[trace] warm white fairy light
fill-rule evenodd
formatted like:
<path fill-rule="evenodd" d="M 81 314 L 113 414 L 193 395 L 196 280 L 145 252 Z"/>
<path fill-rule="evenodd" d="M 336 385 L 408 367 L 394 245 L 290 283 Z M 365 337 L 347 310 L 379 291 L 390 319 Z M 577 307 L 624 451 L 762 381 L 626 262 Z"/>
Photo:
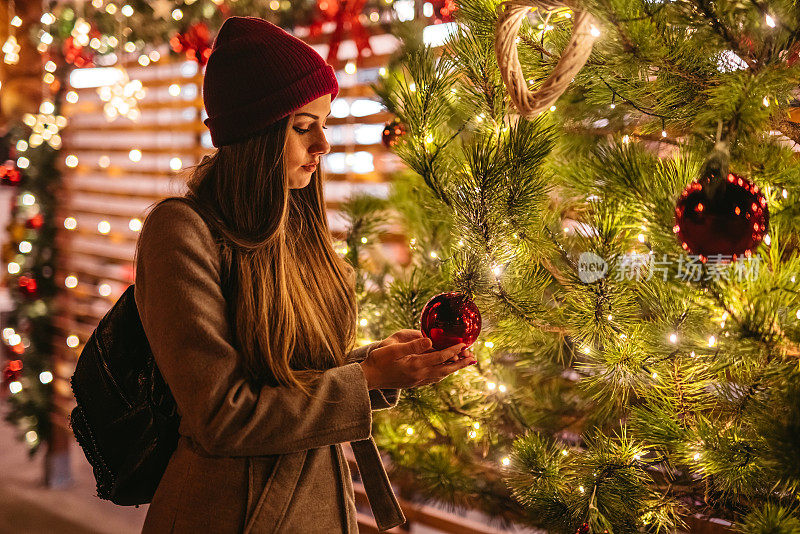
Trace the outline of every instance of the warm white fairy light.
<path fill-rule="evenodd" d="M 17 167 L 23 169 L 28 168 L 30 163 L 29 159 L 23 156 L 18 158 L 16 163 Z"/>
<path fill-rule="evenodd" d="M 766 25 L 772 28 L 773 28 L 777 25 L 773 17 L 768 14 L 766 14 L 765 19 Z"/>
<path fill-rule="evenodd" d="M 175 171 L 179 171 L 182 167 L 182 161 L 179 157 L 174 157 L 170 159 L 170 163 L 169 163 L 171 170 Z"/>
<path fill-rule="evenodd" d="M 764 237 L 764 241 L 765 245 L 769 246 L 771 243 L 771 238 L 769 234 L 766 234 Z"/>
<path fill-rule="evenodd" d="M 98 230 L 101 234 L 106 234 L 110 232 L 111 227 L 109 222 L 107 221 L 100 221 L 97 226 Z"/>
<path fill-rule="evenodd" d="M 115 84 L 99 87 L 97 91 L 102 101 L 106 102 L 103 108 L 107 121 L 110 122 L 114 120 L 119 116 L 124 116 L 131 120 L 136 121 L 140 118 L 141 113 L 138 107 L 138 103 L 145 95 L 145 90 L 140 80 L 130 80 L 129 76 L 126 70 L 117 66 L 116 68 L 119 74 Z"/>
<path fill-rule="evenodd" d="M 108 296 L 111 294 L 112 290 L 111 286 L 107 283 L 104 283 L 99 286 L 98 287 L 98 294 L 102 296 Z"/>
<path fill-rule="evenodd" d="M 15 274 L 19 273 L 21 269 L 20 265 L 15 262 L 10 262 L 7 266 L 7 270 L 9 274 Z"/>
<path fill-rule="evenodd" d="M 22 203 L 27 206 L 31 206 L 35 204 L 36 200 L 35 196 L 29 193 L 25 193 L 22 198 Z"/>
<path fill-rule="evenodd" d="M 356 64 L 352 61 L 348 61 L 346 64 L 344 69 L 346 74 L 353 74 L 357 71 Z"/>
<path fill-rule="evenodd" d="M 67 346 L 71 347 L 69 348 L 74 348 L 78 346 L 80 341 L 79 340 L 78 336 L 74 335 L 71 335 L 67 337 L 66 342 Z"/>
<path fill-rule="evenodd" d="M 131 231 L 137 232 L 141 230 L 142 226 L 142 222 L 139 218 L 134 218 L 129 221 L 129 222 L 128 226 Z"/>
<path fill-rule="evenodd" d="M 565 449 L 562 450 L 562 455 L 565 456 L 569 455 L 568 454 L 568 451 Z"/>
<path fill-rule="evenodd" d="M 366 244 L 368 242 L 368 238 L 366 236 L 362 236 L 360 240 L 362 244 Z"/>
<path fill-rule="evenodd" d="M 762 100 L 762 103 L 764 107 L 769 107 L 770 103 L 768 97 L 764 96 Z"/>
<path fill-rule="evenodd" d="M 360 326 L 365 327 L 368 323 L 367 319 L 362 318 L 359 322 Z"/>
<path fill-rule="evenodd" d="M 414 430 L 413 427 L 408 427 L 406 430 L 407 435 L 412 435 L 414 434 Z"/>
<path fill-rule="evenodd" d="M 549 108 L 551 112 L 557 111 L 555 110 L 557 109 L 556 105 L 553 105 Z"/>
<path fill-rule="evenodd" d="M 475 422 L 474 421 L 473 426 L 476 430 L 480 428 L 480 424 L 479 422 Z"/>
<path fill-rule="evenodd" d="M 29 113 L 23 114 L 23 122 L 33 130 L 28 140 L 29 146 L 35 148 L 46 142 L 54 149 L 59 149 L 61 146 L 61 138 L 59 133 L 68 123 L 66 117 L 59 115 L 54 115 L 55 107 L 53 103 L 49 101 L 44 101 L 40 104 L 39 113 L 35 115 Z"/>
<path fill-rule="evenodd" d="M 484 345 L 488 348 L 492 348 L 494 347 L 494 343 L 490 341 L 486 341 Z"/>
<path fill-rule="evenodd" d="M 19 152 L 23 152 L 27 150 L 29 146 L 27 142 L 27 141 L 21 139 L 17 141 L 16 146 L 16 150 Z"/>
<path fill-rule="evenodd" d="M 638 240 L 640 243 L 644 243 L 645 241 L 645 235 L 640 233 L 639 235 L 638 233 Z"/>
<path fill-rule="evenodd" d="M 4 61 L 6 64 L 13 65 L 17 64 L 19 60 L 19 55 L 20 47 L 14 35 L 10 35 L 2 46 L 2 50 L 4 54 Z"/>
<path fill-rule="evenodd" d="M 30 242 L 26 241 L 21 241 L 18 246 L 18 249 L 20 253 L 26 254 L 31 252 L 32 250 L 32 245 Z"/>
<path fill-rule="evenodd" d="M 68 155 L 65 159 L 65 162 L 66 166 L 70 168 L 76 168 L 79 162 L 77 156 L 70 154 L 72 155 Z"/>
<path fill-rule="evenodd" d="M 2 330 L 2 335 L 3 339 L 7 340 L 16 333 L 12 327 L 7 327 Z"/>
<path fill-rule="evenodd" d="M 44 371 L 39 374 L 39 379 L 42 384 L 46 384 L 51 382 L 53 380 L 53 376 L 51 372 L 49 371 Z"/>
<path fill-rule="evenodd" d="M 579 488 L 578 488 L 581 493 L 584 493 L 585 491 L 585 490 L 584 486 L 580 485 Z"/>
<path fill-rule="evenodd" d="M 416 90 L 416 84 L 412 82 L 412 83 L 409 84 L 409 89 L 411 92 L 415 92 Z"/>
<path fill-rule="evenodd" d="M 75 230 L 77 226 L 77 222 L 75 218 L 71 217 L 68 217 L 64 219 L 64 225 L 65 229 L 70 230 Z"/>
<path fill-rule="evenodd" d="M 661 132 L 661 136 L 663 137 L 667 137 L 667 133 L 666 130 L 662 130 Z"/>
<path fill-rule="evenodd" d="M 591 25 L 590 30 L 590 34 L 594 37 L 599 37 L 601 34 L 600 30 L 595 25 Z"/>
<path fill-rule="evenodd" d="M 183 18 L 183 14 L 182 10 L 178 9 L 174 9 L 171 15 L 174 20 L 178 21 L 182 19 Z"/>
<path fill-rule="evenodd" d="M 509 457 L 505 457 L 501 459 L 501 464 L 504 466 L 508 466 L 510 463 L 510 459 Z"/>
<path fill-rule="evenodd" d="M 495 390 L 497 386 L 496 383 L 490 381 L 486 383 L 486 385 L 487 389 L 491 391 Z"/>
<path fill-rule="evenodd" d="M 129 152 L 128 156 L 131 161 L 136 162 L 140 161 L 142 156 L 142 152 L 137 149 L 133 149 Z"/>
<path fill-rule="evenodd" d="M 630 141 L 630 136 L 626 134 L 622 138 L 622 143 L 624 144 L 628 144 Z"/>
<path fill-rule="evenodd" d="M 799 321 L 800 319 L 800 309 L 798 309 L 796 313 L 796 317 Z"/>
<path fill-rule="evenodd" d="M 507 387 L 503 384 L 499 384 L 498 387 L 498 391 L 502 392 L 500 393 L 504 393 L 507 391 Z"/>
<path fill-rule="evenodd" d="M 674 344 L 678 343 L 677 342 L 678 337 L 676 333 L 673 333 L 669 335 L 669 339 L 670 343 Z"/>
<path fill-rule="evenodd" d="M 78 281 L 77 277 L 73 275 L 70 275 L 65 278 L 64 284 L 66 288 L 73 288 L 77 287 Z"/>
<path fill-rule="evenodd" d="M 91 28 L 90 24 L 82 18 L 78 18 L 75 23 L 71 33 L 74 43 L 82 47 L 85 47 L 89 45 L 90 39 L 88 34 Z"/>
<path fill-rule="evenodd" d="M 469 438 L 473 439 L 477 437 L 477 432 L 474 430 L 470 430 L 468 433 Z"/>
<path fill-rule="evenodd" d="M 10 392 L 13 394 L 17 394 L 18 393 L 22 390 L 22 386 L 21 382 L 17 381 L 12 381 L 9 385 Z"/>

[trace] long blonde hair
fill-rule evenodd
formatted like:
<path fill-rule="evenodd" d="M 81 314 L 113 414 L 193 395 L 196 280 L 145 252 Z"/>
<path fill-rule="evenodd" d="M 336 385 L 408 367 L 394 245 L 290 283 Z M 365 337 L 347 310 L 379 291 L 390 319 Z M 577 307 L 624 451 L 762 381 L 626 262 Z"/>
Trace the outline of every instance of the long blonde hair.
<path fill-rule="evenodd" d="M 223 269 L 223 287 L 236 348 L 240 353 L 245 374 L 255 387 L 266 383 L 297 387 L 308 395 L 312 385 L 322 371 L 343 364 L 355 341 L 357 310 L 354 269 L 334 251 L 326 216 L 322 173 L 319 165 L 306 188 L 290 189 L 284 164 L 284 147 L 292 115 L 273 124 L 264 131 L 241 142 L 219 148 L 187 173 L 188 197 L 196 206 L 218 239 Z"/>

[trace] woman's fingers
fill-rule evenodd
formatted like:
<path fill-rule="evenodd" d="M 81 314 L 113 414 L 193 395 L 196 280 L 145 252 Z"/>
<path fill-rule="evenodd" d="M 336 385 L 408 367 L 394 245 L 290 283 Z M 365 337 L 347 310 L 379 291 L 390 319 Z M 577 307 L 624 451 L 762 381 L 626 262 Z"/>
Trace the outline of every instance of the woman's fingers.
<path fill-rule="evenodd" d="M 464 342 L 442 350 L 430 353 L 415 356 L 415 360 L 421 367 L 428 367 L 442 364 L 453 357 L 457 357 L 458 353 L 466 346 Z"/>
<path fill-rule="evenodd" d="M 475 360 L 468 358 L 464 358 L 453 363 L 447 363 L 431 368 L 432 372 L 431 376 L 427 379 L 423 381 L 420 385 L 427 385 L 441 381 L 443 379 L 449 375 L 472 364 Z"/>

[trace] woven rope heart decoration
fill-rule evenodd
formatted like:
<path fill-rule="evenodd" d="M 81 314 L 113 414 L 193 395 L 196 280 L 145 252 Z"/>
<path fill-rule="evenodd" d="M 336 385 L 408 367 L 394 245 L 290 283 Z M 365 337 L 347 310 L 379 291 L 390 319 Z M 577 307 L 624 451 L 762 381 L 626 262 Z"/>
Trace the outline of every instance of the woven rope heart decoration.
<path fill-rule="evenodd" d="M 568 87 L 573 78 L 586 62 L 591 52 L 595 37 L 592 33 L 592 27 L 595 23 L 595 19 L 587 11 L 573 10 L 573 28 L 571 38 L 567 46 L 553 71 L 539 88 L 533 92 L 529 90 L 520 65 L 515 41 L 522 22 L 528 12 L 534 8 L 550 10 L 562 7 L 572 7 L 558 1 L 536 0 L 510 0 L 499 4 L 498 9 L 499 18 L 495 33 L 495 50 L 502 77 L 513 103 L 520 113 L 527 118 L 531 118 L 550 108 Z"/>

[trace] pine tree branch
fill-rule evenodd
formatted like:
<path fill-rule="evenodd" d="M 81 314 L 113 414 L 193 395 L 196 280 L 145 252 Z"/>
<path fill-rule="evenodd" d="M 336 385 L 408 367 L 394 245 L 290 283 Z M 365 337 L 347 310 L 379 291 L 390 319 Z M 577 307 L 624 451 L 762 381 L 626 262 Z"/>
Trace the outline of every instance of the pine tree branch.
<path fill-rule="evenodd" d="M 744 49 L 739 42 L 725 25 L 718 18 L 709 0 L 692 0 L 697 8 L 711 25 L 713 29 L 728 45 L 748 66 L 753 72 L 757 71 L 758 64 L 753 59 L 749 51 Z"/>

